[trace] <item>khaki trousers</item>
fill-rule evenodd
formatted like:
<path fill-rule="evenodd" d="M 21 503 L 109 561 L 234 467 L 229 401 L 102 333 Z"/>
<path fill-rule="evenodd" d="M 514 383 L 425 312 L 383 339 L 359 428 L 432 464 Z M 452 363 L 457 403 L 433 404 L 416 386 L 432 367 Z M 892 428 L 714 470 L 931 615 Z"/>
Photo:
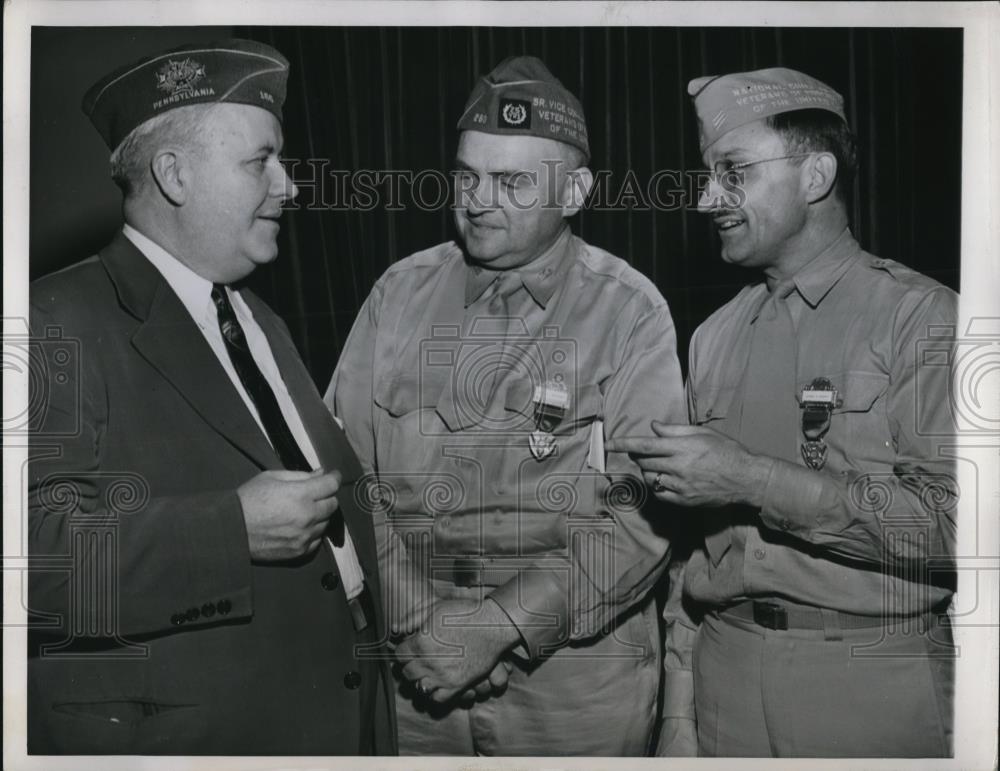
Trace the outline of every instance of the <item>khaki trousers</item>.
<path fill-rule="evenodd" d="M 951 753 L 954 652 L 949 628 L 925 617 L 894 626 L 840 630 L 833 620 L 825 630 L 770 630 L 723 612 L 706 614 L 695 643 L 693 666 L 700 755 L 742 757 L 950 757 Z"/>
<path fill-rule="evenodd" d="M 400 755 L 617 756 L 645 756 L 648 752 L 655 719 L 661 652 L 655 607 L 652 596 L 622 618 L 612 633 L 595 640 L 563 647 L 537 663 L 526 664 L 516 659 L 506 692 L 469 706 L 432 706 L 414 695 L 413 689 L 397 678 L 397 716 Z M 446 590 L 449 596 L 480 597 L 484 589 L 451 587 Z"/>

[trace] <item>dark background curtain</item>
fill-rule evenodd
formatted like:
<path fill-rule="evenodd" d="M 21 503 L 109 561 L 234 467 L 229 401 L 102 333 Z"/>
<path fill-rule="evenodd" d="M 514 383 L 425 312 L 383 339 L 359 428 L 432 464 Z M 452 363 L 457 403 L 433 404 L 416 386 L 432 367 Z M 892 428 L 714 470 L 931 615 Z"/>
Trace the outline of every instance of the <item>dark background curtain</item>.
<path fill-rule="evenodd" d="M 285 111 L 285 154 L 302 189 L 298 209 L 287 213 L 280 236 L 281 258 L 251 277 L 251 284 L 285 318 L 320 389 L 325 387 L 356 314 L 375 280 L 392 262 L 454 236 L 448 204 L 427 212 L 403 191 L 400 210 L 331 207 L 335 189 L 329 171 L 377 170 L 450 171 L 457 140 L 454 126 L 476 78 L 507 56 L 527 53 L 539 56 L 585 106 L 595 170 L 607 172 L 606 204 L 615 201 L 631 173 L 642 196 L 655 171 L 701 169 L 695 123 L 685 84 L 699 75 L 781 66 L 803 70 L 841 91 L 862 152 L 851 215 L 855 234 L 867 250 L 899 261 L 958 289 L 960 247 L 962 34 L 960 29 L 586 28 L 290 28 L 240 27 L 155 30 L 35 28 L 32 54 L 31 275 L 39 275 L 87 256 L 118 228 L 115 193 L 107 179 L 107 151 L 76 108 L 87 85 L 117 64 L 188 39 L 207 40 L 233 33 L 273 44 L 290 58 L 292 71 Z M 668 301 L 676 323 L 682 363 L 693 328 L 754 276 L 722 263 L 710 224 L 690 207 L 645 209 L 640 198 L 624 196 L 616 210 L 587 209 L 574 220 L 573 229 L 589 242 L 622 257 L 654 281 Z M 313 177 L 318 168 L 327 173 L 325 188 Z M 88 51 L 85 65 L 72 57 L 75 51 Z M 438 197 L 428 180 L 424 197 Z"/>

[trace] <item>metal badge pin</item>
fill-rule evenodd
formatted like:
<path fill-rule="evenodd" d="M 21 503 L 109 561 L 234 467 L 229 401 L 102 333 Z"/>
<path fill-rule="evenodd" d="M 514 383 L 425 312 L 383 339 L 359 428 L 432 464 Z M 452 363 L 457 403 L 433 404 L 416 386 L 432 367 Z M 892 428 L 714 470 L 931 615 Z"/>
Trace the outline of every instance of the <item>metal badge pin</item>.
<path fill-rule="evenodd" d="M 529 437 L 529 448 L 535 460 L 542 460 L 553 454 L 556 449 L 555 437 L 552 432 L 565 416 L 570 404 L 569 394 L 561 381 L 547 381 L 543 384 L 535 387 L 533 399 L 536 430 Z"/>
<path fill-rule="evenodd" d="M 823 439 L 829 429 L 833 410 L 842 405 L 842 400 L 829 379 L 825 377 L 818 377 L 802 390 L 800 404 L 802 411 L 802 431 L 806 441 L 801 444 L 802 457 L 808 467 L 818 471 L 825 465 L 828 449 Z"/>

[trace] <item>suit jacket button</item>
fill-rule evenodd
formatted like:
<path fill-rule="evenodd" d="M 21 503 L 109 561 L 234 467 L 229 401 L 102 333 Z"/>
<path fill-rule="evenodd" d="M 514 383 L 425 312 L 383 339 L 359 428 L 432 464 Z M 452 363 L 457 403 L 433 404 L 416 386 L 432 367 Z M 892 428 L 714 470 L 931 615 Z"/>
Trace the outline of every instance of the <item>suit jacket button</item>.
<path fill-rule="evenodd" d="M 340 581 L 338 576 L 331 572 L 326 572 L 321 578 L 321 585 L 325 590 L 332 591 L 336 589 L 339 585 Z"/>
<path fill-rule="evenodd" d="M 216 609 L 219 614 L 223 615 L 227 615 L 231 611 L 232 607 L 231 603 L 228 599 L 224 599 L 219 601 L 216 605 Z"/>
<path fill-rule="evenodd" d="M 200 610 L 196 607 L 192 607 L 186 611 L 185 615 L 186 621 L 193 621 L 197 620 L 200 616 Z"/>
<path fill-rule="evenodd" d="M 185 617 L 180 614 L 173 614 L 170 619 L 172 624 L 176 626 L 179 626 L 185 623 Z"/>
<path fill-rule="evenodd" d="M 210 618 L 214 615 L 216 611 L 216 607 L 214 603 L 209 602 L 202 605 L 201 610 L 201 615 L 206 618 Z"/>
<path fill-rule="evenodd" d="M 359 672 L 351 670 L 344 677 L 344 683 L 345 687 L 351 690 L 355 690 L 360 687 L 362 678 Z"/>

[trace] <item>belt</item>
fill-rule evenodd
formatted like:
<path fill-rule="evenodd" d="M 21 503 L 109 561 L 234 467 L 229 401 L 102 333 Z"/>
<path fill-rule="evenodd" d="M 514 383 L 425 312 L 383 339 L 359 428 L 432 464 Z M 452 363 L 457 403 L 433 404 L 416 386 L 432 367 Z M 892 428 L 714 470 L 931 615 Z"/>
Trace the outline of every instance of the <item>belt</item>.
<path fill-rule="evenodd" d="M 530 568 L 536 562 L 520 558 L 456 558 L 442 572 L 443 576 L 459 587 L 472 587 L 476 586 L 497 587 L 506 583 L 511 580 L 523 570 Z"/>
<path fill-rule="evenodd" d="M 360 632 L 367 628 L 375 619 L 375 614 L 371 596 L 366 583 L 362 585 L 362 591 L 355 597 L 347 601 L 356 633 Z"/>
<path fill-rule="evenodd" d="M 803 629 L 810 630 L 821 630 L 825 629 L 824 618 L 824 610 L 819 608 L 771 601 L 749 600 L 724 608 L 720 612 L 745 620 L 754 622 L 759 626 L 773 630 Z M 868 616 L 838 611 L 825 611 L 833 614 L 840 628 L 848 629 L 872 628 L 887 625 L 896 619 L 879 616 Z"/>

